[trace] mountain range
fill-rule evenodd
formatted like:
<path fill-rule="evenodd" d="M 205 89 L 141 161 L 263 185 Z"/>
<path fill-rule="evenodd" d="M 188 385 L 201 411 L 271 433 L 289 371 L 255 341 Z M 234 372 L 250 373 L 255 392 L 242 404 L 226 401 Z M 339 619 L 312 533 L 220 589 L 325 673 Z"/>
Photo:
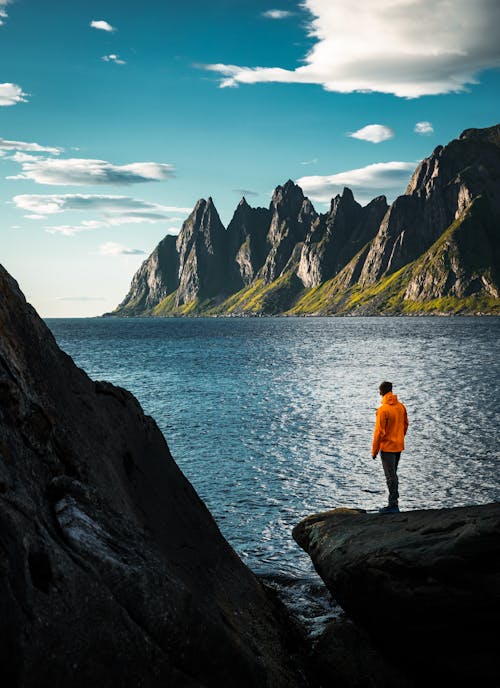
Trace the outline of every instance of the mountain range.
<path fill-rule="evenodd" d="M 439 146 L 418 165 L 405 193 L 388 206 L 385 196 L 379 196 L 362 208 L 348 188 L 332 199 L 328 213 L 318 213 L 298 185 L 290 180 L 275 189 L 268 208 L 252 208 L 243 197 L 226 229 L 223 225 L 212 199 L 200 199 L 176 236 L 166 235 L 135 274 L 127 296 L 109 316 L 234 315 L 363 315 L 500 313 L 500 124 L 486 129 L 469 129 L 445 146 Z"/>

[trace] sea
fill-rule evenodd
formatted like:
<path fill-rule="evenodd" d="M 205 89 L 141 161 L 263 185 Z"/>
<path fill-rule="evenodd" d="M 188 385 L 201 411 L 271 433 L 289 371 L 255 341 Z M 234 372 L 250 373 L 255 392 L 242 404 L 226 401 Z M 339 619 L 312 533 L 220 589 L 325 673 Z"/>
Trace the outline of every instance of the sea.
<path fill-rule="evenodd" d="M 305 516 L 339 506 L 376 510 L 388 502 L 381 462 L 371 459 L 371 443 L 380 381 L 391 380 L 394 392 L 407 407 L 410 425 L 399 471 L 401 511 L 486 503 L 500 499 L 500 317 L 380 317 L 312 318 L 258 317 L 254 318 L 104 318 L 45 320 L 61 346 L 92 379 L 109 381 L 132 391 L 163 432 L 176 462 L 207 505 L 225 537 L 249 567 L 277 591 L 285 603 L 312 636 L 340 612 L 314 570 L 309 558 L 295 543 L 290 532 Z"/>

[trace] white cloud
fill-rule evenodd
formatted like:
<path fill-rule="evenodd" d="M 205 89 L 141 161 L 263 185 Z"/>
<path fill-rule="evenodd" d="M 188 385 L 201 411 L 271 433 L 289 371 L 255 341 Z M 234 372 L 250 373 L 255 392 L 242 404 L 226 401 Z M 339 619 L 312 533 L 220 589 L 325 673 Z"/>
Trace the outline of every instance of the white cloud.
<path fill-rule="evenodd" d="M 43 146 L 34 142 L 28 142 L 8 140 L 0 138 L 0 152 L 9 151 L 18 151 L 43 152 L 58 155 L 62 152 L 62 148 Z M 19 158 L 14 158 L 18 162 L 22 161 Z"/>
<path fill-rule="evenodd" d="M 427 121 L 422 121 L 415 124 L 414 132 L 421 135 L 430 135 L 435 132 L 432 123 Z"/>
<path fill-rule="evenodd" d="M 171 212 L 188 213 L 193 209 L 174 206 L 165 206 L 126 196 L 86 194 L 24 194 L 14 196 L 13 201 L 17 207 L 26 211 L 43 215 L 49 215 L 61 213 L 69 210 L 98 211 L 131 216 L 148 213 L 160 218 L 160 214 Z"/>
<path fill-rule="evenodd" d="M 126 61 L 122 59 L 116 54 L 110 54 L 102 57 L 102 60 L 106 62 L 112 62 L 118 65 L 125 65 Z"/>
<path fill-rule="evenodd" d="M 21 87 L 15 84 L 11 83 L 0 83 L 0 106 L 11 106 L 23 102 L 27 102 L 27 95 L 29 94 L 24 93 Z"/>
<path fill-rule="evenodd" d="M 305 166 L 317 164 L 318 160 L 318 158 L 316 158 L 309 160 L 300 162 L 300 164 Z"/>
<path fill-rule="evenodd" d="M 144 250 L 136 249 L 129 248 L 118 243 L 110 242 L 106 242 L 99 247 L 99 254 L 102 256 L 131 255 L 144 254 L 145 252 Z"/>
<path fill-rule="evenodd" d="M 56 225 L 44 227 L 49 234 L 60 234 L 64 236 L 72 236 L 83 231 L 105 228 L 109 228 L 126 224 L 153 224 L 167 221 L 171 222 L 175 219 L 161 213 L 145 212 L 131 212 L 123 214 L 103 214 L 105 219 L 99 220 L 84 220 L 80 224 L 66 225 Z M 46 216 L 32 216 L 37 219 L 46 219 Z"/>
<path fill-rule="evenodd" d="M 126 196 L 81 194 L 37 194 L 27 195 L 16 195 L 12 200 L 16 207 L 27 212 L 26 219 L 46 220 L 50 216 L 70 211 L 99 212 L 98 219 L 86 219 L 79 223 L 49 226 L 45 230 L 53 234 L 59 233 L 66 236 L 72 236 L 79 232 L 128 224 L 151 224 L 159 222 L 175 221 L 179 218 L 171 218 L 168 213 L 185 214 L 192 212 L 190 208 L 162 205 Z"/>
<path fill-rule="evenodd" d="M 274 9 L 273 9 L 262 12 L 262 16 L 273 19 L 281 19 L 289 17 L 293 15 L 294 13 L 290 11 Z"/>
<path fill-rule="evenodd" d="M 325 90 L 344 93 L 359 92 L 380 92 L 408 98 L 464 91 L 468 85 L 477 84 L 477 75 L 483 70 L 500 66 L 500 42 L 498 34 L 500 23 L 500 3 L 489 0 L 453 0 L 382 0 L 358 3 L 354 12 L 352 0 L 304 0 L 303 6 L 312 16 L 309 22 L 308 35 L 317 41 L 304 59 L 304 64 L 292 70 L 278 67 L 252 67 L 227 64 L 210 64 L 204 68 L 224 75 L 220 87 L 234 87 L 243 83 L 274 82 L 320 84 Z"/>
<path fill-rule="evenodd" d="M 7 11 L 6 13 L 5 7 L 10 4 L 12 0 L 0 0 L 0 26 L 4 24 L 3 20 L 7 18 L 8 16 Z"/>
<path fill-rule="evenodd" d="M 142 182 L 158 181 L 165 180 L 173 175 L 173 167 L 169 164 L 149 162 L 141 162 L 118 166 L 103 160 L 77 158 L 59 159 L 30 156 L 23 153 L 17 153 L 12 157 L 15 161 L 20 163 L 22 167 L 22 173 L 15 176 L 8 177 L 8 179 L 28 179 L 40 184 L 61 185 L 65 186 L 114 184 L 125 185 Z"/>
<path fill-rule="evenodd" d="M 113 32 L 117 30 L 117 29 L 104 20 L 92 20 L 90 23 L 90 27 L 108 32 Z"/>
<path fill-rule="evenodd" d="M 344 187 L 350 188 L 359 202 L 366 203 L 376 196 L 385 194 L 390 200 L 403 193 L 416 166 L 416 162 L 395 162 L 371 164 L 365 167 L 325 176 L 305 176 L 295 181 L 311 199 L 322 202 L 328 202 L 337 194 L 341 194 Z"/>
<path fill-rule="evenodd" d="M 347 134 L 350 137 L 374 143 L 379 143 L 394 137 L 395 133 L 392 129 L 384 125 L 376 124 L 370 124 L 352 133 Z"/>

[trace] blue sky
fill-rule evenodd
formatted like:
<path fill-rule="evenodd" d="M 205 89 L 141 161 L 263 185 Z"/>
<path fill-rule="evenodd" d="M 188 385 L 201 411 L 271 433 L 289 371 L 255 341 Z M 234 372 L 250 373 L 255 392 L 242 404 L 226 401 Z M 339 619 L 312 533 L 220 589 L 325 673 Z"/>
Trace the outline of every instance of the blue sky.
<path fill-rule="evenodd" d="M 329 198 L 347 184 L 362 204 L 383 192 L 391 199 L 402 193 L 417 162 L 466 128 L 489 126 L 500 122 L 500 8 L 487 0 L 470 3 L 460 0 L 367 0 L 356 5 L 346 0 L 307 0 L 303 3 L 247 1 L 175 2 L 108 0 L 79 2 L 0 0 L 0 157 L 2 220 L 0 231 L 0 262 L 12 273 L 41 316 L 93 316 L 112 309 L 126 294 L 134 271 L 166 233 L 176 233 L 198 198 L 212 196 L 226 226 L 243 192 L 251 205 L 268 205 L 273 188 L 291 178 L 299 181 L 319 212 L 327 209 Z"/>

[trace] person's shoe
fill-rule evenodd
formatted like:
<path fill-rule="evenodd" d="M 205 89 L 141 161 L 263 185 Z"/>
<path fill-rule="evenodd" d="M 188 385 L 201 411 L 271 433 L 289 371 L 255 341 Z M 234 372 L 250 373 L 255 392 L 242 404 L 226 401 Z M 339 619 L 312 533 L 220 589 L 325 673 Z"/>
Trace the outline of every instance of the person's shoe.
<path fill-rule="evenodd" d="M 397 506 L 387 506 L 379 509 L 379 513 L 399 513 L 399 507 Z"/>

